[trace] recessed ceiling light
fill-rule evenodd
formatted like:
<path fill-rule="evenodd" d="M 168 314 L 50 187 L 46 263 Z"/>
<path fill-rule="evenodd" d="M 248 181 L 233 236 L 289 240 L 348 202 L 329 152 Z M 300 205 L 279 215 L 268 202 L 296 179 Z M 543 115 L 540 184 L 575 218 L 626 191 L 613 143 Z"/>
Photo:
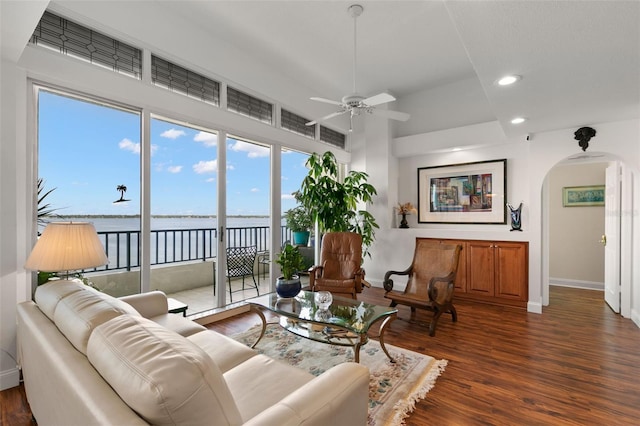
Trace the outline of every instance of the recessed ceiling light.
<path fill-rule="evenodd" d="M 527 120 L 526 119 L 522 117 L 515 117 L 517 118 L 513 118 L 511 121 L 512 124 L 520 124 Z"/>
<path fill-rule="evenodd" d="M 503 86 L 510 85 L 522 79 L 522 77 L 518 75 L 508 75 L 499 79 L 497 82 L 498 85 Z"/>

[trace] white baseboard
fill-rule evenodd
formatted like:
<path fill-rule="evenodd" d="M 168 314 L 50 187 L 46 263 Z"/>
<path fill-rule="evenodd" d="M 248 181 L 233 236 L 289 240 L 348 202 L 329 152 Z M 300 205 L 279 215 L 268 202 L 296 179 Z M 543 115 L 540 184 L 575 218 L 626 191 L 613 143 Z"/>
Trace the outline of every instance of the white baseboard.
<path fill-rule="evenodd" d="M 631 319 L 640 329 L 640 313 L 638 310 L 634 309 L 632 309 L 631 314 Z"/>
<path fill-rule="evenodd" d="M 593 290 L 597 290 L 604 291 L 604 282 L 594 282 L 590 281 L 576 280 L 559 278 L 555 278 L 549 277 L 549 285 L 565 287 L 579 288 Z"/>
<path fill-rule="evenodd" d="M 542 314 L 542 304 L 537 302 L 533 302 L 529 301 L 527 304 L 527 312 Z"/>
<path fill-rule="evenodd" d="M 18 386 L 20 381 L 20 371 L 17 367 L 12 369 L 0 372 L 0 391 L 1 391 Z"/>

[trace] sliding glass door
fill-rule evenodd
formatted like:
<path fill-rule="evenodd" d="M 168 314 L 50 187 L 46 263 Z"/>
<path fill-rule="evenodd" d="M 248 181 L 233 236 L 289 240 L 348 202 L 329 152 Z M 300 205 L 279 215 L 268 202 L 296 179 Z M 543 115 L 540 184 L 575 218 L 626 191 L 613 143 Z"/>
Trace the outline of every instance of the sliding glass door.
<path fill-rule="evenodd" d="M 42 231 L 49 221 L 85 221 L 93 223 L 104 246 L 110 264 L 83 272 L 88 281 L 97 288 L 116 297 L 140 292 L 140 181 L 140 143 L 141 137 L 139 112 L 115 104 L 40 88 L 36 88 L 38 117 L 37 130 L 38 145 L 37 162 L 38 166 L 39 198 L 48 193 L 38 206 L 48 212 L 39 218 L 38 232 Z"/>

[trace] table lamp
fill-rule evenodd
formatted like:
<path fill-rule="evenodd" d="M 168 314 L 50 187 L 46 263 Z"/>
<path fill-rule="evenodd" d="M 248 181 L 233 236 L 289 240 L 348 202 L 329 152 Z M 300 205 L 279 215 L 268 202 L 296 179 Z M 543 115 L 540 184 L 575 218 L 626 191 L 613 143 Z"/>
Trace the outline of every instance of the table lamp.
<path fill-rule="evenodd" d="M 47 272 L 60 272 L 65 271 L 67 280 L 70 271 L 81 270 L 104 265 L 109 262 L 104 249 L 93 224 L 85 222 L 51 222 L 46 227 L 38 240 L 24 266 L 26 269 Z"/>

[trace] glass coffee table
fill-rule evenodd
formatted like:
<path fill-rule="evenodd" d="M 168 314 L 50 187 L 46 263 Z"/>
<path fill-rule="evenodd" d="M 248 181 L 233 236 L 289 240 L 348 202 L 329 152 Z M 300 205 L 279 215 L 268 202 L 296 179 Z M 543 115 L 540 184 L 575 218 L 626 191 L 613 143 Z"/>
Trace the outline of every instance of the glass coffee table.
<path fill-rule="evenodd" d="M 255 347 L 264 335 L 267 324 L 266 318 L 262 311 L 266 310 L 280 316 L 279 324 L 285 329 L 302 337 L 319 342 L 341 346 L 348 346 L 353 348 L 355 362 L 359 362 L 359 356 L 360 348 L 369 341 L 368 331 L 373 324 L 382 321 L 379 334 L 379 340 L 381 347 L 391 362 L 395 362 L 387 350 L 384 343 L 384 333 L 391 322 L 397 318 L 397 309 L 369 304 L 356 300 L 335 296 L 332 303 L 328 309 L 323 310 L 316 305 L 313 292 L 307 291 L 301 291 L 295 298 L 280 298 L 275 292 L 246 300 L 250 307 L 251 311 L 259 315 L 262 321 L 262 329 L 260 335 L 252 347 Z"/>

